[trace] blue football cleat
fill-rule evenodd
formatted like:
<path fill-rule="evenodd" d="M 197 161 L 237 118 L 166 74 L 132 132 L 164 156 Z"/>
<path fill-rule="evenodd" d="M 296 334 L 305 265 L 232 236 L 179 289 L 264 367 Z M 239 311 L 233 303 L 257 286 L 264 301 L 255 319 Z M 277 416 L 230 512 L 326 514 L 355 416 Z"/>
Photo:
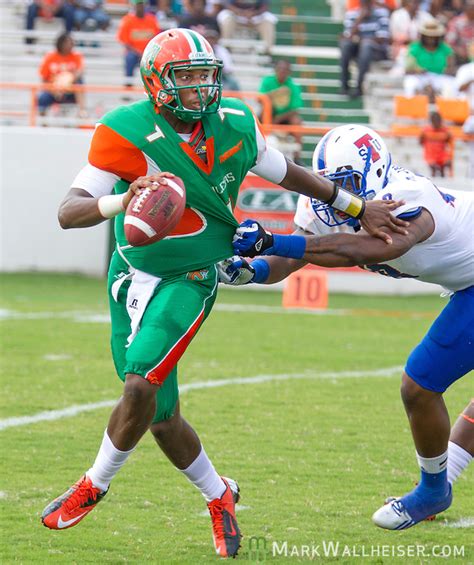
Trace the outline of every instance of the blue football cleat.
<path fill-rule="evenodd" d="M 385 529 L 394 530 L 400 530 L 409 528 L 420 522 L 444 511 L 452 504 L 452 489 L 450 483 L 446 496 L 435 499 L 429 499 L 426 495 L 426 489 L 423 493 L 419 487 L 407 495 L 401 498 L 390 499 L 390 501 L 375 512 L 372 518 L 373 522 L 378 526 Z"/>

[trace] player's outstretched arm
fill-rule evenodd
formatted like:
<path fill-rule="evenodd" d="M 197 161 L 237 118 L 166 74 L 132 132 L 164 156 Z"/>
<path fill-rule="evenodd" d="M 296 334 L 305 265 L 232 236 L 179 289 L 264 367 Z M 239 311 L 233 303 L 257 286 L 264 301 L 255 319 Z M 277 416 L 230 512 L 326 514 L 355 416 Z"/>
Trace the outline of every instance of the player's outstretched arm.
<path fill-rule="evenodd" d="M 271 284 L 279 282 L 285 279 L 292 273 L 299 270 L 307 264 L 307 261 L 275 256 L 269 256 L 262 260 L 266 261 L 269 267 L 269 272 L 268 277 L 264 282 L 264 284 Z"/>
<path fill-rule="evenodd" d="M 233 286 L 239 286 L 249 284 L 271 284 L 282 281 L 293 272 L 298 270 L 303 267 L 306 263 L 305 261 L 274 256 L 256 259 L 250 263 L 242 257 L 236 255 L 218 263 L 217 267 L 219 275 L 219 282 Z"/>
<path fill-rule="evenodd" d="M 69 191 L 60 205 L 58 213 L 58 218 L 60 226 L 64 229 L 90 227 L 98 224 L 108 219 L 100 213 L 98 206 L 99 199 L 94 197 L 86 191 L 82 189 L 73 187 Z M 121 201 L 117 198 L 117 208 L 119 208 L 118 214 L 123 204 L 123 195 Z"/>
<path fill-rule="evenodd" d="M 402 205 L 402 201 L 383 200 L 366 202 L 361 198 L 336 186 L 332 181 L 295 164 L 287 160 L 288 166 L 286 176 L 280 184 L 285 188 L 327 202 L 336 209 L 354 218 L 359 219 L 365 230 L 374 237 L 379 238 L 387 243 L 392 243 L 391 236 L 387 233 L 387 229 L 396 233 L 405 234 L 408 223 L 392 215 L 391 211 Z"/>
<path fill-rule="evenodd" d="M 219 274 L 220 282 L 229 285 L 238 286 L 251 283 L 266 284 L 272 284 L 282 281 L 292 273 L 298 270 L 306 265 L 306 261 L 284 257 L 274 256 L 270 256 L 262 257 L 249 263 L 242 257 L 236 255 L 217 264 Z M 308 235 L 310 234 L 299 228 L 292 235 Z"/>
<path fill-rule="evenodd" d="M 341 267 L 354 266 L 378 263 L 394 259 L 404 254 L 412 247 L 428 238 L 434 232 L 434 222 L 428 211 L 424 210 L 419 217 L 411 221 L 406 234 L 387 232 L 394 242 L 388 247 L 384 241 L 362 231 L 356 234 L 334 234 L 323 236 L 281 235 L 268 233 L 256 222 L 252 220 L 247 220 L 237 229 L 233 244 L 234 252 L 243 256 L 272 255 L 294 259 L 313 264 L 328 267 Z"/>

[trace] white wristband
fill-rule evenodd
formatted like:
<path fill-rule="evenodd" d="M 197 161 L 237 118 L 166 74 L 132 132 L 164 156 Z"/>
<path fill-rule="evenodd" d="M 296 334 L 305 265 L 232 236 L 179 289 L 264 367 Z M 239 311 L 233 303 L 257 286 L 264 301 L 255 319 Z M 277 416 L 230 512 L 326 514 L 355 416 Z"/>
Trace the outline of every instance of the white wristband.
<path fill-rule="evenodd" d="M 110 219 L 116 216 L 125 210 L 125 207 L 123 202 L 125 194 L 117 194 L 115 195 L 109 195 L 103 196 L 98 199 L 98 205 L 99 213 L 105 218 Z"/>

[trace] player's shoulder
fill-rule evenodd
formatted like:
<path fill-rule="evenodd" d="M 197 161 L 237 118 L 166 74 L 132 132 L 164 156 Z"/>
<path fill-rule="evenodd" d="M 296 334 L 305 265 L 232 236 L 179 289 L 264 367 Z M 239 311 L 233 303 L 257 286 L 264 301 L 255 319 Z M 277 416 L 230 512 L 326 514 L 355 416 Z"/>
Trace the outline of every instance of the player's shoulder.
<path fill-rule="evenodd" d="M 148 100 L 140 100 L 140 101 L 130 104 L 118 106 L 104 114 L 100 120 L 99 123 L 106 125 L 116 130 L 124 121 L 133 120 L 137 114 L 147 110 L 150 103 Z"/>
<path fill-rule="evenodd" d="M 248 105 L 244 101 L 239 98 L 231 97 L 222 97 L 220 103 L 220 107 L 218 113 L 223 110 L 230 109 L 243 112 L 246 115 L 252 115 L 252 111 Z"/>
<path fill-rule="evenodd" d="M 250 107 L 240 99 L 236 98 L 226 97 L 221 99 L 220 107 L 217 112 L 217 118 L 226 128 L 230 128 L 242 133 L 248 132 L 253 134 L 255 130 L 255 121 L 256 119 Z"/>
<path fill-rule="evenodd" d="M 396 166 L 392 166 L 388 178 L 387 185 L 376 195 L 375 199 L 396 199 L 394 200 L 402 199 L 407 202 L 416 201 L 418 202 L 426 193 L 434 188 L 433 183 L 426 177 L 417 174 L 407 169 Z"/>

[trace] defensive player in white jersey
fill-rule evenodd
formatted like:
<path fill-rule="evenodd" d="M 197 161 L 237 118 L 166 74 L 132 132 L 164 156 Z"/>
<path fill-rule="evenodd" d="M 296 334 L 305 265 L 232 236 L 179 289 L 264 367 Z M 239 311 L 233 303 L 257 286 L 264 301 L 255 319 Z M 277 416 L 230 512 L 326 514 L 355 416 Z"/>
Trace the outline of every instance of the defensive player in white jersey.
<path fill-rule="evenodd" d="M 473 238 L 474 194 L 456 191 L 442 192 L 428 179 L 391 164 L 391 156 L 382 138 L 366 126 L 346 125 L 331 130 L 319 142 L 313 155 L 313 168 L 331 179 L 338 185 L 368 199 L 398 199 L 406 202 L 394 212 L 398 217 L 410 222 L 407 235 L 390 233 L 391 244 L 373 238 L 363 230 L 358 222 L 338 213 L 329 205 L 313 199 L 300 197 L 295 218 L 298 229 L 293 235 L 283 236 L 267 232 L 255 221 L 247 220 L 240 225 L 234 239 L 234 251 L 241 256 L 274 255 L 267 258 L 260 257 L 250 264 L 240 257 L 231 258 L 221 264 L 221 280 L 229 284 L 262 283 L 277 282 L 307 263 L 329 267 L 359 266 L 395 278 L 410 278 L 442 285 L 451 293 L 451 298 L 426 335 L 409 356 L 402 379 L 401 393 L 410 424 L 421 471 L 421 480 L 416 488 L 401 498 L 395 498 L 375 512 L 373 519 L 378 526 L 388 529 L 405 529 L 448 508 L 452 500 L 451 483 L 471 460 L 474 453 L 474 404 L 469 405 L 453 429 L 449 451 L 450 469 L 449 478 L 447 468 L 450 427 L 448 414 L 442 395 L 449 386 L 474 368 L 474 249 Z"/>

